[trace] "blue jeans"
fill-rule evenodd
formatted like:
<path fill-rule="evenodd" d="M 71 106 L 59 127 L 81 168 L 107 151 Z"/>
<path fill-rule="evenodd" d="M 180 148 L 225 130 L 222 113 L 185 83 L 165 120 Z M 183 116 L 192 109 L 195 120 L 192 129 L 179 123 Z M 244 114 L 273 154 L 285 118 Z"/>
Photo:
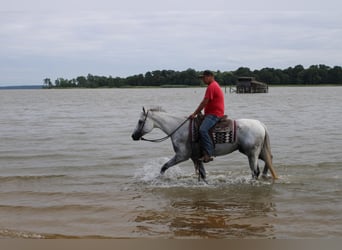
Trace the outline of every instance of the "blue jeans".
<path fill-rule="evenodd" d="M 203 148 L 208 154 L 210 156 L 212 156 L 213 155 L 214 147 L 212 140 L 209 134 L 209 130 L 218 122 L 220 118 L 214 115 L 206 115 L 200 127 L 199 131 L 201 144 Z"/>

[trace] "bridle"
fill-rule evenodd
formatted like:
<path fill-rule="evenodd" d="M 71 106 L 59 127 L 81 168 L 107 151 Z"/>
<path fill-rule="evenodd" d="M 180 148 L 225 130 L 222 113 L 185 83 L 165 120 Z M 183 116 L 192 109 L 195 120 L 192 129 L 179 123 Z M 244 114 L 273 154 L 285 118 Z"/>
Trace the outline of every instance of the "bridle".
<path fill-rule="evenodd" d="M 150 142 L 159 143 L 164 141 L 171 137 L 174 133 L 182 127 L 190 118 L 188 118 L 180 124 L 175 130 L 166 136 L 162 138 L 158 139 L 146 139 L 142 137 L 141 136 L 141 140 Z M 148 116 L 149 110 L 146 113 L 144 110 L 145 118 L 142 123 L 139 130 L 141 134 L 146 122 Z"/>

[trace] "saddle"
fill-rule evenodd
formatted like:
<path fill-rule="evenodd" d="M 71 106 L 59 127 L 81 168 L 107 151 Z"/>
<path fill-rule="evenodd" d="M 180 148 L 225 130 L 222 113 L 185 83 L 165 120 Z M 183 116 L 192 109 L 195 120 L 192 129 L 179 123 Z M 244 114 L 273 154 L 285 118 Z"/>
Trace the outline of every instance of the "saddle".
<path fill-rule="evenodd" d="M 215 144 L 234 143 L 236 140 L 236 121 L 231 119 L 228 119 L 228 115 L 224 115 L 209 131 L 209 133 L 212 139 L 214 146 Z M 199 128 L 204 119 L 204 115 L 198 115 L 192 122 L 190 126 L 191 133 L 190 133 L 192 137 L 192 142 L 199 142 Z"/>

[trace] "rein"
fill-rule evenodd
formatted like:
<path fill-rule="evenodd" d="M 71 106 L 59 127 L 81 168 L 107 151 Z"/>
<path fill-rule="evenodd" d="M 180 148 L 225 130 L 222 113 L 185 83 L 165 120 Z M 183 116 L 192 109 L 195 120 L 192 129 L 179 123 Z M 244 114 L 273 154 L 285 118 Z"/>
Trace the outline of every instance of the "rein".
<path fill-rule="evenodd" d="M 173 132 L 166 136 L 162 138 L 158 139 L 146 139 L 142 137 L 141 136 L 141 140 L 150 142 L 159 143 L 164 141 L 171 137 L 174 133 L 182 127 L 190 118 L 188 118 L 180 124 Z M 148 113 L 147 111 L 145 119 L 142 126 L 141 125 L 141 130 L 144 126 L 148 115 Z"/>

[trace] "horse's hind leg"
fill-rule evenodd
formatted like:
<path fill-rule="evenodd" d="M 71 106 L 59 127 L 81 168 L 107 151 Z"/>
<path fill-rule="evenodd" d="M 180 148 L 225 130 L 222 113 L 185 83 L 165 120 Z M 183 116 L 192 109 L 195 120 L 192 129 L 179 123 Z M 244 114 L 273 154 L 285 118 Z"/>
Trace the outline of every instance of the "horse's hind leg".
<path fill-rule="evenodd" d="M 265 158 L 263 154 L 263 152 L 259 157 L 259 159 L 263 160 L 265 163 L 262 173 L 262 177 L 265 178 L 267 177 L 268 168 L 266 163 Z"/>
<path fill-rule="evenodd" d="M 273 178 L 275 179 L 279 179 L 278 178 L 273 168 L 272 163 L 272 159 L 273 157 L 271 153 L 266 149 L 265 151 L 265 149 L 261 152 L 260 159 L 262 160 L 266 163 L 265 164 L 262 174 L 262 176 L 264 179 L 268 179 L 267 172 L 268 174 L 268 170 L 270 170 Z"/>
<path fill-rule="evenodd" d="M 262 177 L 266 179 L 267 177 L 268 168 L 266 162 L 262 173 Z"/>
<path fill-rule="evenodd" d="M 258 178 L 260 174 L 260 172 L 258 164 L 258 158 L 256 154 L 252 154 L 248 156 L 249 163 L 252 174 L 252 178 L 257 179 L 258 179 Z"/>

